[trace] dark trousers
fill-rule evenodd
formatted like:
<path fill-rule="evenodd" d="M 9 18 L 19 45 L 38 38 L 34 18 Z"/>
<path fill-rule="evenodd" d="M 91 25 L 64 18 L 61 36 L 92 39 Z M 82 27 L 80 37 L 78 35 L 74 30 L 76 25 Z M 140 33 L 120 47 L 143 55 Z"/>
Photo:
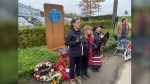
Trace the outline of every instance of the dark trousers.
<path fill-rule="evenodd" d="M 70 73 L 69 71 L 70 75 L 70 79 L 73 79 L 75 74 L 74 69 L 74 68 L 76 64 L 76 68 L 75 72 L 76 70 L 76 75 L 79 76 L 80 76 L 81 66 L 81 62 L 82 56 L 78 57 L 70 57 Z"/>
<path fill-rule="evenodd" d="M 84 56 L 82 56 L 82 72 L 86 70 L 88 67 L 88 57 Z"/>

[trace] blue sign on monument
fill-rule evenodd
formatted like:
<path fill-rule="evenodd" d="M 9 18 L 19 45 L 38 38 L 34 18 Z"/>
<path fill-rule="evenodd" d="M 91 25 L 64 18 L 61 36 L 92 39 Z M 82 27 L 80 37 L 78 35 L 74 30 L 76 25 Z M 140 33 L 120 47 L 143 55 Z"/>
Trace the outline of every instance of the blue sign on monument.
<path fill-rule="evenodd" d="M 59 11 L 56 9 L 54 8 L 50 10 L 49 15 L 49 19 L 53 22 L 58 22 L 59 21 L 61 16 Z"/>

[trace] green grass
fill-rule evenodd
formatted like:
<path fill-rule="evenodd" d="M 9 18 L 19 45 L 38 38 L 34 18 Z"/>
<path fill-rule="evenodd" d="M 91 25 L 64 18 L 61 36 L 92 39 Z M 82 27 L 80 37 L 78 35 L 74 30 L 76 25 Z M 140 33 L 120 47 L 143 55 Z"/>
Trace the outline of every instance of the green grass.
<path fill-rule="evenodd" d="M 104 33 L 109 32 L 109 36 L 110 35 L 108 40 L 104 48 L 104 51 L 107 50 L 114 48 L 114 47 L 117 43 L 114 37 L 113 36 L 113 30 L 111 29 L 102 29 L 103 34 Z M 114 30 L 114 32 L 115 32 L 115 31 Z"/>
<path fill-rule="evenodd" d="M 42 46 L 40 47 L 35 47 L 23 49 L 18 52 L 18 71 L 19 77 L 27 78 L 31 76 L 32 74 L 33 76 L 33 70 L 37 64 L 43 61 L 46 61 L 44 62 L 50 61 L 54 66 L 55 64 L 59 59 L 58 55 L 58 51 L 47 51 L 46 46 Z"/>
<path fill-rule="evenodd" d="M 118 18 L 118 22 L 121 22 L 124 17 L 124 16 L 117 16 L 120 18 Z M 126 19 L 127 18 L 128 18 L 128 22 L 131 23 L 131 16 L 125 16 Z"/>

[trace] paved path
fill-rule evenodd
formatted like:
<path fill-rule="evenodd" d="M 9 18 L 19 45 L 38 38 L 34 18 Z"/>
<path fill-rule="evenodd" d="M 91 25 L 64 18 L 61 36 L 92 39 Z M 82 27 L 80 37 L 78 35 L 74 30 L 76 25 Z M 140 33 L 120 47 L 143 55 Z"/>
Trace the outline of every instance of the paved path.
<path fill-rule="evenodd" d="M 118 78 L 120 78 L 117 82 L 117 84 L 131 84 L 131 61 L 127 61 L 124 65 L 124 66 L 121 72 L 120 71 L 121 76 Z"/>

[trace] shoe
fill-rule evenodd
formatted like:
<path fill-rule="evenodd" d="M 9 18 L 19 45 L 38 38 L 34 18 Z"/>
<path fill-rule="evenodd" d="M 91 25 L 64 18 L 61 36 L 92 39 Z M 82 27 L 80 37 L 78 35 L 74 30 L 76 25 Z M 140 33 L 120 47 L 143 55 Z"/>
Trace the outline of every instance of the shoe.
<path fill-rule="evenodd" d="M 85 76 L 89 78 L 90 78 L 90 76 L 88 72 L 88 69 L 85 69 Z"/>
<path fill-rule="evenodd" d="M 85 80 L 86 80 L 86 75 L 82 73 L 81 77 Z"/>
<path fill-rule="evenodd" d="M 76 76 L 76 80 L 77 80 L 79 84 L 82 84 L 81 77 L 82 76 Z"/>
<path fill-rule="evenodd" d="M 99 72 L 99 68 L 94 69 L 98 72 Z"/>
<path fill-rule="evenodd" d="M 85 71 L 83 68 L 81 71 L 81 77 L 85 80 L 86 80 Z"/>
<path fill-rule="evenodd" d="M 71 84 L 76 84 L 75 79 L 70 79 Z"/>
<path fill-rule="evenodd" d="M 95 68 L 91 69 L 94 71 L 92 72 L 96 72 L 96 69 Z"/>

